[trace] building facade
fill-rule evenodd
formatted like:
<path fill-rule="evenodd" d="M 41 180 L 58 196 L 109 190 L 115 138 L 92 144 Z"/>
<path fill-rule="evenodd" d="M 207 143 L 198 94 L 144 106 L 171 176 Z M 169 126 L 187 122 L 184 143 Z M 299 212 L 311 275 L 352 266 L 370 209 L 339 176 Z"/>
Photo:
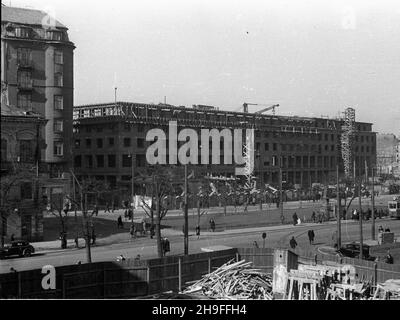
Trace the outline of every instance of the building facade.
<path fill-rule="evenodd" d="M 377 134 L 377 169 L 380 174 L 400 175 L 399 169 L 400 163 L 399 149 L 400 141 L 394 134 Z"/>
<path fill-rule="evenodd" d="M 341 138 L 343 119 L 329 119 L 279 116 L 238 112 L 221 111 L 215 108 L 194 106 L 193 108 L 177 107 L 169 105 L 151 105 L 119 102 L 107 104 L 79 106 L 74 108 L 74 169 L 78 178 L 91 177 L 106 181 L 113 186 L 130 186 L 133 166 L 135 177 L 138 172 L 145 174 L 147 168 L 151 167 L 146 160 L 146 149 L 152 142 L 146 142 L 146 131 L 155 128 L 160 128 L 167 132 L 169 121 L 177 121 L 178 129 L 192 128 L 199 132 L 201 128 L 215 129 L 255 128 L 255 174 L 262 184 L 279 185 L 279 165 L 282 169 L 284 182 L 298 188 L 306 188 L 315 183 L 329 183 L 331 177 L 336 175 L 336 164 L 343 174 L 343 162 L 341 154 Z M 376 163 L 376 134 L 372 130 L 372 124 L 356 122 L 353 153 L 359 173 L 364 175 L 365 161 L 369 168 Z M 200 175 L 210 174 L 230 176 L 235 175 L 235 165 L 224 165 L 202 164 L 191 167 Z M 221 141 L 221 163 L 224 157 L 223 150 L 223 141 Z M 135 186 L 135 190 L 140 190 L 140 185 Z"/>
<path fill-rule="evenodd" d="M 40 189 L 42 185 L 42 178 L 43 174 L 38 166 L 40 158 L 40 153 L 45 154 L 45 144 L 42 130 L 46 123 L 44 117 L 36 113 L 22 111 L 14 107 L 8 107 L 2 104 L 1 113 L 1 168 L 0 177 L 1 181 L 0 230 L 0 234 L 2 242 L 10 240 L 12 234 L 16 239 L 37 240 L 41 240 L 43 236 L 43 206 L 40 199 Z"/>
<path fill-rule="evenodd" d="M 42 11 L 36 10 L 2 6 L 1 19 L 1 73 L 2 95 L 2 102 L 24 111 L 32 111 L 41 115 L 47 120 L 43 134 L 47 145 L 42 161 L 47 164 L 53 177 L 61 177 L 63 172 L 67 172 L 71 161 L 71 151 L 73 100 L 73 57 L 74 45 L 68 38 L 68 29 L 63 25 Z"/>

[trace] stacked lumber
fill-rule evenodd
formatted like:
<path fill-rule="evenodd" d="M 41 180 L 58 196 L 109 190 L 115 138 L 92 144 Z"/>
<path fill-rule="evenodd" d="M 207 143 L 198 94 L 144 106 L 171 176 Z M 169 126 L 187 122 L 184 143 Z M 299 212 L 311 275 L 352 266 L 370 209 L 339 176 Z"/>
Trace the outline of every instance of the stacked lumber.
<path fill-rule="evenodd" d="M 252 262 L 247 262 L 243 260 L 236 262 L 232 259 L 214 271 L 204 276 L 198 281 L 184 290 L 183 293 L 187 294 L 196 293 L 200 293 L 210 298 L 218 299 L 241 300 L 243 299 L 272 300 L 272 275 L 265 273 L 258 269 L 251 268 Z"/>

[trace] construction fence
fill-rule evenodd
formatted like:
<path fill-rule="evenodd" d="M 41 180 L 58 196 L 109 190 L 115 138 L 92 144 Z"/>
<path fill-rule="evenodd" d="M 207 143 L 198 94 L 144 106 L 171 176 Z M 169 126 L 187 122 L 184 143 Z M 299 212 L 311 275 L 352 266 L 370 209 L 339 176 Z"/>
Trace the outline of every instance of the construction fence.
<path fill-rule="evenodd" d="M 53 299 L 98 299 L 131 298 L 147 296 L 169 291 L 179 292 L 186 287 L 186 283 L 198 280 L 204 275 L 211 272 L 231 259 L 252 261 L 253 267 L 272 274 L 275 263 L 287 263 L 287 268 L 291 269 L 296 266 L 286 258 L 282 258 L 282 254 L 287 249 L 255 248 L 233 248 L 226 250 L 198 253 L 185 256 L 173 256 L 139 261 L 131 259 L 120 262 L 104 262 L 56 267 L 56 289 L 43 290 L 42 285 L 43 275 L 40 269 L 4 274 L 0 274 L 0 298 Z M 326 255 L 310 255 L 308 256 L 299 256 L 294 260 L 299 264 L 322 264 L 337 263 L 354 265 L 359 279 L 369 281 L 375 285 L 390 279 L 400 279 L 400 265 L 390 265 L 378 262 L 372 262 Z"/>

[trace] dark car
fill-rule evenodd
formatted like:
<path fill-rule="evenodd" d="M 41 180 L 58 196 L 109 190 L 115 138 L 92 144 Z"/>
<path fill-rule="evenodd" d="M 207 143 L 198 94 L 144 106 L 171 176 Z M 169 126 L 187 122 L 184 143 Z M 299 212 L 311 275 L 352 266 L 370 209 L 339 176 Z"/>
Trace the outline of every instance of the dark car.
<path fill-rule="evenodd" d="M 0 258 L 3 258 L 17 255 L 21 257 L 23 256 L 26 257 L 32 256 L 30 255 L 35 252 L 35 250 L 33 246 L 29 244 L 29 242 L 20 240 L 22 241 L 14 241 L 10 244 L 6 245 L 2 248 L 0 248 Z"/>
<path fill-rule="evenodd" d="M 346 257 L 355 258 L 359 258 L 360 252 L 360 244 L 358 243 L 351 243 L 345 245 L 338 250 L 339 255 Z M 363 244 L 363 258 L 366 260 L 374 261 L 375 257 L 370 256 L 369 252 L 370 248 L 368 245 Z"/>

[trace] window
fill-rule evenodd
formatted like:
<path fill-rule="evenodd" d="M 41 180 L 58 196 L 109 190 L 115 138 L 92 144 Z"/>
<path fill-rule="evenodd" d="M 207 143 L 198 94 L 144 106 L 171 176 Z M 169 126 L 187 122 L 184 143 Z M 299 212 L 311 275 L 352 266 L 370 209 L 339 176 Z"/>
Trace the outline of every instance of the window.
<path fill-rule="evenodd" d="M 28 48 L 18 48 L 17 55 L 18 64 L 22 66 L 30 66 L 32 61 L 31 54 L 31 50 Z"/>
<path fill-rule="evenodd" d="M 18 86 L 24 89 L 31 89 L 33 85 L 31 74 L 31 72 L 29 71 L 18 71 Z"/>
<path fill-rule="evenodd" d="M 27 199 L 32 199 L 33 192 L 32 187 L 32 183 L 30 182 L 25 182 L 20 185 L 21 193 L 21 198 L 22 200 Z"/>
<path fill-rule="evenodd" d="M 264 143 L 265 151 L 269 151 L 269 143 L 265 143 L 265 145 Z"/>
<path fill-rule="evenodd" d="M 57 132 L 63 132 L 63 120 L 54 120 L 54 131 Z"/>
<path fill-rule="evenodd" d="M 123 155 L 122 158 L 122 167 L 131 167 L 132 163 L 131 155 Z"/>
<path fill-rule="evenodd" d="M 92 168 L 93 166 L 93 159 L 92 155 L 85 155 L 85 160 L 87 169 L 88 168 Z"/>
<path fill-rule="evenodd" d="M 78 155 L 74 157 L 74 167 L 79 168 L 81 167 L 82 163 L 82 156 L 80 155 Z"/>
<path fill-rule="evenodd" d="M 97 155 L 96 157 L 97 167 L 99 168 L 103 168 L 104 166 L 104 155 Z"/>
<path fill-rule="evenodd" d="M 19 143 L 19 161 L 23 163 L 33 163 L 34 161 L 34 151 L 33 140 L 20 140 Z"/>
<path fill-rule="evenodd" d="M 144 132 L 144 126 L 145 125 L 139 124 L 137 128 L 137 131 L 140 132 Z"/>
<path fill-rule="evenodd" d="M 5 139 L 1 139 L 1 161 L 7 161 L 7 140 Z"/>
<path fill-rule="evenodd" d="M 89 133 L 91 132 L 91 127 L 89 126 L 86 127 L 86 132 Z"/>
<path fill-rule="evenodd" d="M 126 147 L 130 147 L 131 145 L 131 139 L 129 138 L 124 138 L 123 143 L 125 148 Z"/>
<path fill-rule="evenodd" d="M 63 156 L 63 143 L 61 142 L 54 142 L 54 155 L 57 156 Z"/>
<path fill-rule="evenodd" d="M 63 52 L 58 50 L 57 49 L 54 53 L 54 63 L 57 64 L 61 64 L 62 66 L 63 62 Z"/>
<path fill-rule="evenodd" d="M 30 36 L 30 30 L 29 28 L 19 27 L 17 28 L 16 29 L 16 37 L 25 38 L 29 38 Z"/>
<path fill-rule="evenodd" d="M 57 110 L 63 110 L 63 96 L 59 95 L 55 95 L 54 98 L 54 109 Z"/>
<path fill-rule="evenodd" d="M 138 138 L 137 141 L 137 147 L 139 148 L 143 148 L 144 146 L 144 139 L 140 138 Z"/>
<path fill-rule="evenodd" d="M 114 155 L 108 155 L 108 167 L 113 168 L 117 167 L 116 166 L 116 156 Z"/>
<path fill-rule="evenodd" d="M 273 143 L 273 151 L 276 151 L 277 149 L 277 143 Z"/>
<path fill-rule="evenodd" d="M 62 87 L 63 85 L 63 74 L 61 73 L 55 73 L 54 78 L 54 83 L 55 83 L 54 85 L 58 87 Z"/>
<path fill-rule="evenodd" d="M 96 128 L 96 132 L 100 133 L 103 132 L 103 127 L 100 127 L 100 126 Z"/>
<path fill-rule="evenodd" d="M 100 138 L 96 140 L 97 148 L 103 148 L 103 139 Z"/>
<path fill-rule="evenodd" d="M 91 139 L 86 139 L 86 146 L 87 148 L 91 148 Z"/>
<path fill-rule="evenodd" d="M 47 31 L 46 34 L 46 38 L 49 40 L 62 41 L 62 32 L 56 31 Z"/>
<path fill-rule="evenodd" d="M 108 138 L 109 147 L 110 146 L 114 146 L 114 139 L 115 138 L 112 137 Z"/>
<path fill-rule="evenodd" d="M 128 123 L 124 123 L 124 131 L 130 131 L 131 129 L 131 125 Z"/>

